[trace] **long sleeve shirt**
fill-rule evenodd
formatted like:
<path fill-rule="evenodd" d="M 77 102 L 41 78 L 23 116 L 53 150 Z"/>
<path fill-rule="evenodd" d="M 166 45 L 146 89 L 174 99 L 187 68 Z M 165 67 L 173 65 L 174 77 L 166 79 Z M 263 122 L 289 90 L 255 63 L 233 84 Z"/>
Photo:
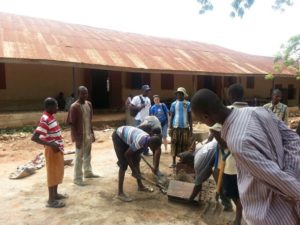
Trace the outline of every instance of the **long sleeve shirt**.
<path fill-rule="evenodd" d="M 77 101 L 72 104 L 69 111 L 67 119 L 67 123 L 71 125 L 71 133 L 72 141 L 78 143 L 82 143 L 84 139 L 87 134 L 93 134 L 92 123 L 93 110 L 92 105 L 89 101 L 87 101 L 83 104 L 81 104 L 78 99 Z M 87 132 L 87 129 L 89 129 L 89 132 Z"/>
<path fill-rule="evenodd" d="M 263 106 L 265 108 L 271 112 L 272 112 L 280 119 L 285 122 L 286 125 L 288 125 L 288 109 L 287 105 L 284 104 L 279 102 L 279 103 L 275 105 L 274 106 L 272 102 L 268 103 Z"/>
<path fill-rule="evenodd" d="M 221 134 L 235 158 L 238 172 L 238 184 L 241 202 L 243 206 L 243 215 L 248 225 L 271 225 L 284 224 L 293 225 L 300 224 L 300 138 L 296 133 L 291 130 L 281 121 L 262 107 L 258 108 L 253 108 L 233 109 L 225 121 L 222 128 Z"/>

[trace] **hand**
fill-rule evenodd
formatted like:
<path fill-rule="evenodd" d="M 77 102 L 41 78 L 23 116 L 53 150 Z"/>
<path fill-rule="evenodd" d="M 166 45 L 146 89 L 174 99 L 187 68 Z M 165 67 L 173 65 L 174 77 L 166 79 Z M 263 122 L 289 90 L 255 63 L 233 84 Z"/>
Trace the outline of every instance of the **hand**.
<path fill-rule="evenodd" d="M 59 152 L 60 150 L 60 145 L 54 142 L 50 144 L 51 148 L 52 148 L 56 151 Z"/>

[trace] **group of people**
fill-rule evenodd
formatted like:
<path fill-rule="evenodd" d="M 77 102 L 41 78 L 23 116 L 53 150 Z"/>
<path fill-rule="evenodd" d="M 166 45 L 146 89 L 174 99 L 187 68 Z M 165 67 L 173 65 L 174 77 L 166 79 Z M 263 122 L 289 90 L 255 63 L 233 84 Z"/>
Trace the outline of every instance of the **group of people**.
<path fill-rule="evenodd" d="M 155 121 L 155 118 L 150 117 L 156 117 L 159 122 L 157 127 L 159 127 L 161 131 L 162 139 L 163 145 L 164 143 L 165 152 L 167 152 L 168 140 L 167 142 L 168 131 L 171 138 L 171 148 L 172 162 L 169 168 L 174 168 L 176 165 L 176 156 L 180 153 L 186 150 L 189 146 L 193 127 L 192 124 L 191 110 L 190 103 L 187 99 L 188 95 L 184 87 L 179 87 L 175 93 L 176 99 L 171 105 L 170 110 L 165 104 L 160 102 L 160 96 L 156 94 L 152 96 L 154 104 L 151 107 L 151 101 L 149 97 L 148 98 L 151 88 L 147 85 L 143 85 L 141 94 L 134 97 L 129 96 L 125 103 L 127 111 L 127 117 L 134 116 L 134 121 L 132 124 L 129 122 L 126 124 L 129 126 L 134 126 L 138 127 L 142 124 L 148 123 L 149 120 Z M 151 155 L 147 147 L 143 152 L 144 155 Z M 129 121 L 131 120 L 129 119 L 126 120 Z"/>
<path fill-rule="evenodd" d="M 201 190 L 202 183 L 212 174 L 213 168 L 217 178 L 221 171 L 222 163 L 225 163 L 222 184 L 221 199 L 227 209 L 231 209 L 230 199 L 236 204 L 236 216 L 234 224 L 241 224 L 242 216 L 248 224 L 262 225 L 277 224 L 300 224 L 300 137 L 286 125 L 288 115 L 287 107 L 280 102 L 281 94 L 279 90 L 273 90 L 272 102 L 262 107 L 248 107 L 247 103 L 243 101 L 243 89 L 240 85 L 236 84 L 229 88 L 230 106 L 225 106 L 215 93 L 207 89 L 202 89 L 196 92 L 189 103 L 185 89 L 180 86 L 175 93 L 177 98 L 171 105 L 170 109 L 161 103 L 158 95 L 153 96 L 153 106 L 148 96 L 151 89 L 148 85 L 143 85 L 141 95 L 136 96 L 127 102 L 128 111 L 134 118 L 133 126 L 128 125 L 117 128 L 112 135 L 112 139 L 119 167 L 118 196 L 120 200 L 128 202 L 133 200 L 124 191 L 123 185 L 126 171 L 129 166 L 132 171 L 132 176 L 136 178 L 139 191 L 151 192 L 153 189 L 144 185 L 140 167 L 141 154 L 148 155 L 147 150 L 151 149 L 153 153 L 153 173 L 160 176 L 159 163 L 162 143 L 166 145 L 167 129 L 171 137 L 172 167 L 176 166 L 176 157 L 189 147 L 192 130 L 192 118 L 205 124 L 210 127 L 211 134 L 206 144 L 197 149 L 194 155 L 195 177 L 195 186 L 190 198 L 191 202 Z M 45 146 L 46 165 L 48 177 L 49 197 L 47 206 L 56 208 L 65 206 L 63 201 L 67 196 L 58 193 L 57 186 L 62 182 L 63 174 L 63 144 L 59 125 L 53 116 L 57 111 L 58 104 L 54 98 L 47 98 L 44 103 L 45 110 L 38 126 L 33 135 L 32 140 Z M 76 155 L 74 177 L 74 185 L 84 185 L 83 178 L 94 178 L 99 177 L 92 172 L 90 161 L 91 144 L 95 139 L 91 123 L 92 115 L 92 108 L 91 103 L 87 101 L 88 91 L 84 86 L 78 88 L 78 100 L 71 105 L 68 117 L 68 122 L 71 126 L 72 139 L 76 146 Z M 84 171 L 82 172 L 82 162 Z"/>
<path fill-rule="evenodd" d="M 69 110 L 71 106 L 75 101 L 76 100 L 75 97 L 74 93 L 70 93 L 72 94 L 65 99 L 64 94 L 63 92 L 59 92 L 59 94 L 55 97 L 57 98 L 55 98 L 58 104 L 58 110 L 61 111 L 67 111 L 65 112 L 69 111 Z"/>

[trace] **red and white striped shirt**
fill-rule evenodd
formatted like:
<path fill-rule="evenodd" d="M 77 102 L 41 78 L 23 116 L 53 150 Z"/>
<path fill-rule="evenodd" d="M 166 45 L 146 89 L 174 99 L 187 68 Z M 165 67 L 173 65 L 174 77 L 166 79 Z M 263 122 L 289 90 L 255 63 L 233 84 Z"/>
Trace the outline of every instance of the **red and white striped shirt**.
<path fill-rule="evenodd" d="M 61 133 L 61 129 L 58 123 L 54 117 L 54 116 L 46 112 L 44 112 L 41 118 L 38 126 L 34 132 L 40 134 L 40 139 L 46 142 L 51 143 L 55 142 L 56 143 L 60 145 L 60 149 L 63 153 L 64 149 L 63 142 Z"/>
<path fill-rule="evenodd" d="M 223 124 L 221 134 L 235 158 L 238 172 L 238 185 L 240 197 L 243 208 L 243 215 L 248 225 L 300 225 L 300 138 L 295 132 L 291 130 L 281 121 L 262 107 L 252 108 L 234 109 Z"/>

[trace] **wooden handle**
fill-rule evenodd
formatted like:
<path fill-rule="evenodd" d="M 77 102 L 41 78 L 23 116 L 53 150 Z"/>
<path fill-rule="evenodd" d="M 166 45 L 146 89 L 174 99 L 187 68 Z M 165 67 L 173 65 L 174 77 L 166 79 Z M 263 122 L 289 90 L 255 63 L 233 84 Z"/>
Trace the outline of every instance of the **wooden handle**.
<path fill-rule="evenodd" d="M 225 162 L 226 161 L 222 160 L 220 165 L 220 169 L 219 171 L 217 183 L 216 192 L 218 194 L 220 193 L 222 184 L 222 180 L 224 172 L 225 166 Z"/>
<path fill-rule="evenodd" d="M 142 154 L 141 157 L 146 164 L 150 167 L 150 169 L 154 170 L 154 168 L 143 156 Z"/>

